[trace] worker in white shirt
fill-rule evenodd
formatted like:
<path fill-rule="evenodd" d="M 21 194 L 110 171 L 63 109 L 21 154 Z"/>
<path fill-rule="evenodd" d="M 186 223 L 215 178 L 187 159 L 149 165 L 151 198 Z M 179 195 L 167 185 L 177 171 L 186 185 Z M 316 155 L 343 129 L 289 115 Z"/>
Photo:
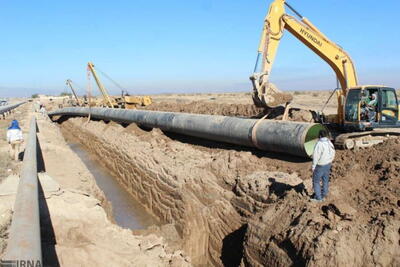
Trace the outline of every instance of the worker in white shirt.
<path fill-rule="evenodd" d="M 46 109 L 44 105 L 41 105 L 40 112 L 45 118 L 47 115 L 47 113 Z"/>
<path fill-rule="evenodd" d="M 7 142 L 9 143 L 10 147 L 10 154 L 11 158 L 17 161 L 20 150 L 20 146 L 23 141 L 23 136 L 22 131 L 17 120 L 13 120 L 10 127 L 8 128 L 7 135 Z"/>
<path fill-rule="evenodd" d="M 332 163 L 334 159 L 335 155 L 335 151 L 334 146 L 328 138 L 328 132 L 325 130 L 321 130 L 319 134 L 319 140 L 315 146 L 313 156 L 313 162 L 312 166 L 313 174 L 313 179 L 314 197 L 310 200 L 316 202 L 321 202 L 327 195 L 329 191 L 329 179 Z M 321 180 L 322 182 L 322 192 L 321 189 Z"/>

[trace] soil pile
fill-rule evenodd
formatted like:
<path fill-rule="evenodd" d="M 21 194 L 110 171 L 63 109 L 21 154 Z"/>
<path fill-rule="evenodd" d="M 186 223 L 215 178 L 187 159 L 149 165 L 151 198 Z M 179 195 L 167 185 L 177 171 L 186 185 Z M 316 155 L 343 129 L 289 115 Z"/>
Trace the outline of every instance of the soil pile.
<path fill-rule="evenodd" d="M 141 109 L 170 112 L 177 112 L 198 114 L 215 115 L 252 118 L 260 118 L 267 114 L 268 114 L 267 119 L 275 119 L 279 120 L 282 119 L 284 112 L 284 107 L 280 106 L 272 109 L 267 109 L 259 108 L 252 104 L 228 104 L 210 103 L 198 101 L 195 101 L 190 103 L 174 103 L 166 102 L 154 103 Z M 315 117 L 315 112 L 308 110 L 295 108 L 290 108 L 289 113 L 288 120 L 292 121 L 313 122 Z"/>
<path fill-rule="evenodd" d="M 293 101 L 293 97 L 290 93 L 286 93 L 278 89 L 275 84 L 268 82 L 267 84 L 263 84 L 262 87 L 265 86 L 264 88 L 261 88 L 261 91 L 265 91 L 266 92 L 256 98 L 261 98 L 263 102 L 268 103 L 266 104 L 270 107 L 276 107 L 280 105 L 284 105 Z"/>
<path fill-rule="evenodd" d="M 361 151 L 339 151 L 338 156 L 333 169 L 330 194 L 326 202 L 318 204 L 310 203 L 306 191 L 312 189 L 305 186 L 303 191 L 299 186 L 298 190 L 289 189 L 282 198 L 270 204 L 265 200 L 266 206 L 262 211 L 255 214 L 249 221 L 248 229 L 245 240 L 245 254 L 242 263 L 247 266 L 255 266 L 260 265 L 269 266 L 274 265 L 287 266 L 291 265 L 330 266 L 398 266 L 400 262 L 400 179 L 400 141 L 396 139 L 376 147 Z"/>
<path fill-rule="evenodd" d="M 255 106 L 251 104 L 228 104 L 208 103 L 199 101 L 195 101 L 190 103 L 176 103 L 164 102 L 154 103 L 142 109 L 149 110 L 162 111 L 173 112 L 192 113 L 196 114 L 219 115 L 227 116 L 250 117 L 255 117 L 263 113 L 263 109 Z"/>

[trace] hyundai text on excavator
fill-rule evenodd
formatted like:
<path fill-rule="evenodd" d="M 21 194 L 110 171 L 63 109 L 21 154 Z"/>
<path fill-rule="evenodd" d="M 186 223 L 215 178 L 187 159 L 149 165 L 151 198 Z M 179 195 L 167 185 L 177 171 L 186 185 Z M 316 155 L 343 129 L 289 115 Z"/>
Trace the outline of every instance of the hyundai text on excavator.
<path fill-rule="evenodd" d="M 390 135 L 400 135 L 400 123 L 399 104 L 395 89 L 381 85 L 359 85 L 355 66 L 350 56 L 341 47 L 330 40 L 306 18 L 302 16 L 284 0 L 274 0 L 270 6 L 268 13 L 266 17 L 258 50 L 258 55 L 255 69 L 253 74 L 250 78 L 253 85 L 253 101 L 256 106 L 271 109 L 281 105 L 286 105 L 285 115 L 288 111 L 292 96 L 279 90 L 269 82 L 269 77 L 281 39 L 285 30 L 289 32 L 309 48 L 328 64 L 336 74 L 340 88 L 336 90 L 338 106 L 336 115 L 330 115 L 318 114 L 316 121 L 325 125 L 330 130 L 336 146 L 347 149 L 370 146 L 381 142 Z M 365 99 L 374 94 L 377 99 L 373 119 L 366 114 Z M 300 20 L 286 13 L 285 6 L 289 8 Z"/>
<path fill-rule="evenodd" d="M 100 105 L 105 107 L 114 108 L 119 108 L 134 109 L 138 106 L 149 106 L 152 102 L 152 98 L 149 96 L 137 97 L 139 96 L 130 96 L 126 94 L 122 93 L 121 97 L 113 97 L 109 95 L 106 89 L 101 82 L 99 78 L 93 63 L 89 62 L 87 66 L 89 70 L 94 78 L 99 89 L 103 97 L 103 101 Z"/>

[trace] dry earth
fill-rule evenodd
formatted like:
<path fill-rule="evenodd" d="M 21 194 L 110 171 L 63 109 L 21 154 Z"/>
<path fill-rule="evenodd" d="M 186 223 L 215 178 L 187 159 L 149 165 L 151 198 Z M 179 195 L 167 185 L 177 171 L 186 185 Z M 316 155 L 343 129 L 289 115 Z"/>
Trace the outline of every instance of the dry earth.
<path fill-rule="evenodd" d="M 59 186 L 59 191 L 41 194 L 42 198 L 40 202 L 43 258 L 45 266 L 114 266 L 190 266 L 189 259 L 185 257 L 181 251 L 168 249 L 164 239 L 152 234 L 144 236 L 133 234 L 131 230 L 121 228 L 112 222 L 110 207 L 102 192 L 97 186 L 93 177 L 79 158 L 67 145 L 58 127 L 50 121 L 48 117 L 38 116 L 38 137 L 42 159 L 39 156 L 39 171 L 45 171 Z M 8 229 L 11 220 L 13 201 L 9 201 L 9 196 L 4 196 L 8 200 L 0 202 L 1 217 L 0 224 L 0 244 L 3 252 L 8 236 Z M 27 131 L 30 117 L 34 115 L 31 104 L 27 104 L 17 109 L 23 129 Z M 16 163 L 16 171 L 21 163 Z M 5 133 L 5 128 L 2 128 L 1 132 Z"/>
<path fill-rule="evenodd" d="M 400 196 L 399 175 L 400 144 L 397 138 L 381 146 L 357 152 L 339 151 L 333 170 L 330 199 L 322 204 L 314 204 L 308 201 L 312 193 L 310 163 L 299 159 L 265 153 L 250 149 L 221 144 L 172 134 L 166 134 L 156 129 L 148 132 L 133 125 L 126 128 L 114 123 L 94 122 L 86 123 L 85 119 L 70 119 L 62 124 L 63 132 L 73 136 L 85 145 L 90 151 L 103 159 L 103 164 L 110 169 L 125 187 L 151 212 L 165 223 L 173 224 L 178 231 L 182 248 L 191 258 L 195 265 L 257 266 L 322 265 L 334 266 L 340 265 L 367 266 L 371 265 L 394 266 L 400 264 L 399 245 L 400 226 L 399 213 Z"/>
<path fill-rule="evenodd" d="M 102 159 L 103 164 L 112 171 L 122 185 L 152 213 L 178 233 L 168 241 L 183 249 L 195 265 L 256 266 L 400 266 L 400 165 L 400 139 L 394 139 L 376 147 L 358 151 L 338 151 L 332 172 L 330 195 L 326 202 L 317 204 L 309 202 L 312 192 L 310 162 L 297 158 L 284 156 L 162 132 L 158 130 L 145 131 L 132 124 L 125 128 L 117 124 L 92 121 L 87 124 L 85 119 L 74 118 L 60 124 L 64 135 L 79 141 L 92 153 Z M 153 97 L 155 103 L 145 109 L 250 117 L 259 115 L 259 111 L 251 106 L 250 94 L 163 95 Z M 303 110 L 319 110 L 329 96 L 328 92 L 294 93 L 295 100 L 292 107 Z M 291 118 L 302 117 L 308 121 L 309 115 L 293 109 Z M 335 98 L 328 106 L 327 113 L 335 113 Z"/>
<path fill-rule="evenodd" d="M 400 179 L 400 139 L 389 141 L 381 146 L 356 152 L 350 151 L 340 151 L 335 162 L 331 179 L 331 193 L 327 201 L 321 204 L 312 204 L 301 193 L 291 190 L 280 200 L 269 204 L 267 208 L 255 214 L 249 221 L 249 225 L 245 240 L 245 254 L 242 262 L 248 266 L 261 266 L 270 265 L 287 266 L 291 265 L 326 266 L 399 266 L 400 262 Z"/>

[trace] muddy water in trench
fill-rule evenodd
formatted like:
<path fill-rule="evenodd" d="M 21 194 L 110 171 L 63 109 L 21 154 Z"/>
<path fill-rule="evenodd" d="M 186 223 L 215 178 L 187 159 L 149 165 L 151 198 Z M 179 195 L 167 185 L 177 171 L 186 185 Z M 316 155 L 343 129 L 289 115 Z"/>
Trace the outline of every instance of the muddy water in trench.
<path fill-rule="evenodd" d="M 95 178 L 97 184 L 104 193 L 107 199 L 112 205 L 113 216 L 117 224 L 122 227 L 134 230 L 146 229 L 148 226 L 155 225 L 159 225 L 159 222 L 152 216 L 145 211 L 138 201 L 137 201 L 121 186 L 115 178 L 108 173 L 107 169 L 100 164 L 86 151 L 84 149 L 82 145 L 75 143 L 69 143 L 70 148 L 77 154 L 86 166 L 87 168 Z"/>

